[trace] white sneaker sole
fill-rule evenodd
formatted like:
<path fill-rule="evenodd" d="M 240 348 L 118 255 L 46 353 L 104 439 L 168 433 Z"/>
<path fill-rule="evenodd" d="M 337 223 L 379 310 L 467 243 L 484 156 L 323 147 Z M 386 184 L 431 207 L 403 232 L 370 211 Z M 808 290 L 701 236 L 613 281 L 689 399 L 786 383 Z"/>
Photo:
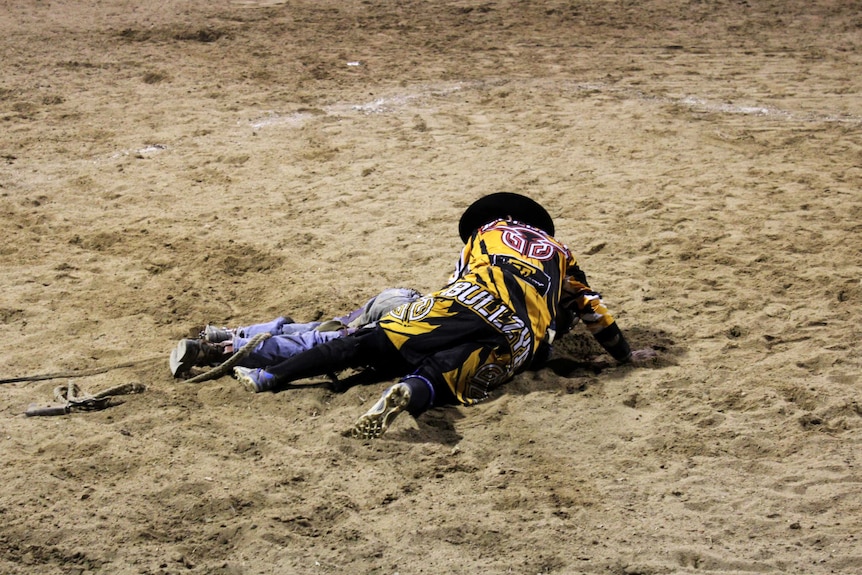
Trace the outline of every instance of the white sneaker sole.
<path fill-rule="evenodd" d="M 406 385 L 396 384 L 387 390 L 377 403 L 367 412 L 358 419 L 350 432 L 353 437 L 359 439 L 375 439 L 381 436 L 388 428 L 397 415 L 406 410 L 410 400 L 410 390 Z"/>
<path fill-rule="evenodd" d="M 248 390 L 257 393 L 264 391 L 258 388 L 258 386 L 251 375 L 255 371 L 249 368 L 235 367 L 234 370 L 234 377 Z"/>

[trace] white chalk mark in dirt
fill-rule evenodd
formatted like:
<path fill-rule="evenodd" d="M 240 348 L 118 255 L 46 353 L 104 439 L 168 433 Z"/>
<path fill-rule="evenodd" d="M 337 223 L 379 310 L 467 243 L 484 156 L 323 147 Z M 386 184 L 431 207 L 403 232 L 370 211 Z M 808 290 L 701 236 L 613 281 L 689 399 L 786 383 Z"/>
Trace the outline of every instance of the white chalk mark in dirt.
<path fill-rule="evenodd" d="M 629 98 L 665 105 L 677 105 L 697 111 L 724 114 L 735 114 L 768 117 L 791 122 L 810 122 L 862 124 L 862 117 L 844 114 L 794 112 L 764 104 L 738 104 L 715 101 L 692 95 L 676 98 L 652 95 L 643 91 L 610 86 L 600 83 L 574 83 L 567 86 L 556 83 L 552 85 L 544 85 L 545 89 L 561 91 L 569 90 L 581 92 L 611 93 Z M 317 116 L 340 116 L 396 113 L 410 104 L 432 97 L 446 96 L 456 92 L 481 90 L 491 86 L 512 85 L 512 81 L 494 80 L 490 81 L 462 82 L 449 86 L 420 88 L 417 92 L 378 98 L 369 102 L 356 104 L 336 104 L 320 108 L 319 113 L 298 112 L 280 113 L 271 110 L 263 116 L 247 122 L 249 126 L 255 130 L 277 126 L 298 127 Z"/>
<path fill-rule="evenodd" d="M 111 156 L 111 159 L 116 159 L 125 156 L 146 157 L 154 155 L 168 149 L 167 145 L 159 144 L 151 144 L 136 150 L 124 150 L 116 153 Z"/>
<path fill-rule="evenodd" d="M 315 116 L 312 112 L 299 111 L 287 114 L 279 114 L 275 112 L 269 112 L 263 117 L 251 121 L 250 125 L 254 130 L 258 130 L 262 128 L 281 125 L 285 125 L 289 127 L 298 127 Z"/>
<path fill-rule="evenodd" d="M 285 113 L 268 111 L 255 119 L 240 121 L 239 125 L 247 125 L 255 131 L 277 127 L 297 128 L 318 117 L 388 114 L 395 114 L 412 104 L 419 103 L 432 98 L 441 98 L 460 92 L 484 90 L 493 87 L 527 83 L 521 80 L 515 81 L 498 79 L 485 81 L 461 82 L 446 86 L 433 86 L 419 87 L 415 92 L 378 98 L 364 103 L 339 103 L 312 109 L 302 109 Z M 696 96 L 672 97 L 653 95 L 640 90 L 610 86 L 600 83 L 558 83 L 533 82 L 530 87 L 561 92 L 593 92 L 599 94 L 613 94 L 618 97 L 656 103 L 658 105 L 676 105 L 698 112 L 747 115 L 765 117 L 791 122 L 808 123 L 838 123 L 862 125 L 862 117 L 844 114 L 793 112 L 772 106 L 759 104 L 738 104 L 715 101 Z M 148 157 L 167 150 L 168 146 L 161 144 L 152 144 L 136 150 L 123 150 L 112 155 L 111 159 L 132 155 L 139 157 Z"/>
<path fill-rule="evenodd" d="M 415 93 L 378 98 L 369 102 L 357 104 L 335 104 L 320 108 L 324 115 L 348 116 L 354 114 L 366 115 L 395 113 L 413 102 L 431 97 L 445 96 L 464 89 L 465 84 L 458 84 L 452 86 L 423 89 Z M 248 124 L 255 130 L 274 126 L 285 125 L 289 127 L 297 127 L 309 120 L 322 114 L 299 111 L 285 114 L 269 111 L 265 116 L 251 120 Z"/>
<path fill-rule="evenodd" d="M 820 113 L 814 114 L 810 113 L 806 114 L 796 113 L 769 106 L 742 105 L 714 102 L 692 96 L 688 96 L 677 100 L 668 100 L 669 103 L 676 103 L 697 110 L 728 114 L 735 114 L 765 116 L 799 122 L 822 122 L 827 123 L 834 122 L 839 123 L 858 124 L 862 123 L 862 118 L 848 115 L 826 114 Z"/>
<path fill-rule="evenodd" d="M 264 8 L 282 5 L 286 3 L 287 0 L 234 0 L 232 3 L 241 7 L 254 8 Z"/>

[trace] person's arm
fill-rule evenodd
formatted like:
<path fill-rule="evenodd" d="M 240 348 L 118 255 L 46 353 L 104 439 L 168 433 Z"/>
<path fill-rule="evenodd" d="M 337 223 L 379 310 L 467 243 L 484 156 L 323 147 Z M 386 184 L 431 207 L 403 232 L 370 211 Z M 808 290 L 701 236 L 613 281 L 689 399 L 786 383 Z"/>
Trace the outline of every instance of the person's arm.
<path fill-rule="evenodd" d="M 576 264 L 569 267 L 563 283 L 562 297 L 560 301 L 561 317 L 570 314 L 572 325 L 578 320 L 582 321 L 598 342 L 617 362 L 641 361 L 644 350 L 638 350 L 634 353 L 624 335 L 611 314 L 604 304 L 599 293 L 593 290 L 588 286 L 585 275 Z M 572 326 L 565 326 L 564 333 Z"/>

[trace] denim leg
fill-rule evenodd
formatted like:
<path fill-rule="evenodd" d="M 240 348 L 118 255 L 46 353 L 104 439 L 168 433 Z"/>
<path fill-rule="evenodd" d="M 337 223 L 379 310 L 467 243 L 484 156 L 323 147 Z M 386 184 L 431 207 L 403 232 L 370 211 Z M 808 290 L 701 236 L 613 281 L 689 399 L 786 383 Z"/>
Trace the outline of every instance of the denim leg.
<path fill-rule="evenodd" d="M 249 339 L 255 335 L 262 333 L 269 333 L 273 335 L 278 335 L 298 333 L 311 330 L 320 325 L 321 322 L 314 322 L 298 324 L 296 323 L 288 323 L 285 317 L 279 317 L 269 322 L 261 323 L 237 328 L 236 332 L 240 337 Z"/>
<path fill-rule="evenodd" d="M 324 322 L 316 321 L 315 322 L 301 323 L 285 323 L 281 325 L 279 331 L 273 335 L 291 335 L 311 331 L 315 329 Z"/>
<path fill-rule="evenodd" d="M 312 330 L 300 333 L 284 335 L 276 335 L 265 340 L 241 360 L 238 365 L 251 368 L 261 368 L 279 363 L 324 342 L 343 337 L 342 332 L 319 332 Z M 249 338 L 234 337 L 234 351 L 238 350 L 248 342 Z"/>

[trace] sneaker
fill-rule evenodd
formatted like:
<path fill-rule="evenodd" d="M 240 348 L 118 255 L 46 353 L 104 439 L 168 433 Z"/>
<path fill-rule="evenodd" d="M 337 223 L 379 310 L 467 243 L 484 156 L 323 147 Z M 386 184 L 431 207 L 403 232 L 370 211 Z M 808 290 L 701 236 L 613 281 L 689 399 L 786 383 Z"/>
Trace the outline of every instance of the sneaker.
<path fill-rule="evenodd" d="M 202 340 L 188 339 L 184 339 L 179 342 L 176 347 L 171 353 L 169 362 L 172 375 L 176 378 L 181 378 L 187 375 L 193 366 L 200 366 L 217 365 L 225 359 L 225 353 L 224 348 Z"/>
<path fill-rule="evenodd" d="M 234 374 L 236 379 L 248 389 L 257 393 L 273 390 L 275 381 L 275 376 L 262 369 L 258 368 L 234 367 Z"/>
<path fill-rule="evenodd" d="M 202 339 L 211 343 L 218 343 L 230 340 L 232 340 L 234 336 L 234 331 L 226 328 L 221 328 L 211 325 L 207 325 L 201 335 Z"/>
<path fill-rule="evenodd" d="M 351 432 L 352 437 L 359 439 L 374 439 L 380 437 L 388 428 L 397 415 L 406 410 L 411 398 L 411 391 L 409 387 L 401 382 L 388 388 L 374 406 L 357 420 Z"/>

